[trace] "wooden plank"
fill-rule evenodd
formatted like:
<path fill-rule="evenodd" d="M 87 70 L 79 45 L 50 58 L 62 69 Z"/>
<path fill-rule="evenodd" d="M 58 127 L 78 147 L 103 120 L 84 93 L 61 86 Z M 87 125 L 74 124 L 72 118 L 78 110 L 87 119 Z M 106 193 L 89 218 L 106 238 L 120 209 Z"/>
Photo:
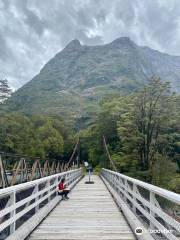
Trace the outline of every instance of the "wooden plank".
<path fill-rule="evenodd" d="M 28 238 L 30 240 L 43 240 L 50 239 L 56 240 L 60 239 L 67 240 L 91 240 L 95 239 L 102 240 L 108 239 L 109 240 L 119 240 L 123 239 L 130 240 L 136 239 L 131 230 L 123 215 L 119 210 L 105 186 L 102 181 L 98 176 L 93 176 L 92 179 L 96 184 L 87 184 L 83 183 L 87 180 L 87 177 L 83 178 L 72 192 L 70 195 L 70 199 L 66 201 L 62 201 L 50 214 L 35 230 Z"/>

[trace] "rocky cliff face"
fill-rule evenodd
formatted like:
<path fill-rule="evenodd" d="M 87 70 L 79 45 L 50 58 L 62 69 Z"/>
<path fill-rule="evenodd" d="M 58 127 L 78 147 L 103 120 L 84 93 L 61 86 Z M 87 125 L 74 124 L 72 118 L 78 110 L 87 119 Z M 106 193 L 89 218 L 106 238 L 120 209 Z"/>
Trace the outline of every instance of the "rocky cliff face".
<path fill-rule="evenodd" d="M 159 76 L 165 81 L 170 81 L 172 85 L 173 90 L 180 92 L 180 57 L 171 56 L 151 49 L 147 47 L 141 47 L 137 45 L 127 37 L 122 37 L 108 44 L 99 46 L 89 46 L 81 45 L 78 40 L 74 40 L 67 45 L 62 51 L 55 55 L 31 81 L 15 92 L 9 101 L 8 106 L 10 110 L 16 110 L 31 113 L 57 114 L 75 119 L 95 115 L 98 110 L 97 104 L 106 94 L 122 94 L 130 92 L 146 83 L 147 80 L 153 76 Z"/>

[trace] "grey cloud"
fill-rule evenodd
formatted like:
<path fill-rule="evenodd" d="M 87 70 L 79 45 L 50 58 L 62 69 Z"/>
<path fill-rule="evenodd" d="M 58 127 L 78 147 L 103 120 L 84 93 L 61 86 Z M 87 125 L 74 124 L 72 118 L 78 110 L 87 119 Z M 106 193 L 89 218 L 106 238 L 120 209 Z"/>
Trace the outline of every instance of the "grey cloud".
<path fill-rule="evenodd" d="M 115 16 L 117 19 L 121 19 L 126 25 L 127 27 L 131 25 L 132 24 L 133 24 L 135 16 L 135 12 L 134 5 L 135 1 L 129 2 L 131 1 L 127 1 L 127 2 L 120 0 L 122 1 L 118 1 L 121 3 L 117 3 L 115 6 L 114 11 Z"/>
<path fill-rule="evenodd" d="M 14 88 L 20 87 L 38 73 L 42 66 L 59 51 L 70 41 L 75 38 L 80 40 L 82 44 L 93 45 L 97 45 L 109 42 L 118 37 L 125 36 L 129 37 L 138 44 L 145 45 L 170 54 L 180 55 L 180 5 L 179 0 L 158 0 L 154 1 L 150 0 L 136 0 L 132 1 L 116 0 L 50 0 L 1 0 L 0 5 L 0 76 L 6 77 Z"/>
<path fill-rule="evenodd" d="M 2 60 L 6 60 L 8 56 L 8 49 L 5 38 L 0 34 L 0 57 Z"/>
<path fill-rule="evenodd" d="M 38 17 L 36 14 L 34 14 L 32 10 L 27 10 L 26 13 L 26 17 L 27 15 L 26 21 L 25 21 L 27 25 L 31 27 L 38 35 L 42 35 L 45 28 L 45 27 L 43 23 Z"/>
<path fill-rule="evenodd" d="M 151 47 L 155 47 L 155 49 L 157 45 L 160 50 L 167 52 L 171 54 L 176 54 L 177 50 L 172 46 L 172 42 L 179 42 L 180 35 L 178 34 L 180 15 L 180 5 L 178 1 L 172 1 L 174 4 L 170 4 L 171 1 L 157 1 L 155 5 L 153 1 L 148 0 L 146 1 L 138 1 L 139 3 L 137 9 L 137 16 L 139 23 L 139 31 L 141 31 L 141 37 L 144 36 L 144 39 L 141 39 L 140 42 L 144 41 L 144 42 Z"/>

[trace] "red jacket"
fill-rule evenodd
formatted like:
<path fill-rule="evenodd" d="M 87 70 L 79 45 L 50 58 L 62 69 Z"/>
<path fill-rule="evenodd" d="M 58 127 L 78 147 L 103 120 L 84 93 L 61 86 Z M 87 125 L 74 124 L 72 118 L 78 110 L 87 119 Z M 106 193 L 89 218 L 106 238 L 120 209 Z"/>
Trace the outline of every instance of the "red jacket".
<path fill-rule="evenodd" d="M 59 186 L 59 190 L 64 190 L 65 188 L 65 184 L 61 182 L 60 184 L 59 182 L 58 188 Z"/>

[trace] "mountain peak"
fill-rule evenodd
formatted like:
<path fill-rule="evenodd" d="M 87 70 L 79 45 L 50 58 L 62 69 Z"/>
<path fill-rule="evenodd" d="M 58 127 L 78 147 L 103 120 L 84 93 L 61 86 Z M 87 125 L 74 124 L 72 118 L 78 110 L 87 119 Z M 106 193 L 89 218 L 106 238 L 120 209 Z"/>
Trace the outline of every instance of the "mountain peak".
<path fill-rule="evenodd" d="M 111 44 L 119 46 L 117 45 L 129 45 L 133 46 L 136 44 L 128 37 L 121 37 L 119 38 L 118 38 L 111 43 Z"/>
<path fill-rule="evenodd" d="M 79 41 L 75 39 L 68 44 L 64 50 L 60 52 L 45 65 L 38 75 L 34 77 L 31 81 L 12 95 L 8 102 L 8 109 L 15 111 L 19 111 L 31 114 L 53 114 L 55 113 L 60 116 L 71 116 L 71 119 L 77 119 L 91 121 L 95 114 L 94 109 L 99 106 L 98 103 L 106 96 L 110 96 L 114 94 L 127 94 L 138 88 L 142 87 L 152 76 L 160 76 L 162 80 L 172 82 L 172 87 L 173 91 L 180 92 L 180 87 L 179 83 L 180 75 L 180 58 L 175 57 L 156 52 L 148 47 L 148 52 L 145 48 L 139 46 L 127 37 L 122 37 L 115 40 L 111 43 L 100 46 L 91 46 L 81 45 Z"/>
<path fill-rule="evenodd" d="M 77 39 L 75 39 L 70 42 L 68 44 L 65 48 L 66 49 L 78 49 L 81 45 L 79 40 Z"/>

